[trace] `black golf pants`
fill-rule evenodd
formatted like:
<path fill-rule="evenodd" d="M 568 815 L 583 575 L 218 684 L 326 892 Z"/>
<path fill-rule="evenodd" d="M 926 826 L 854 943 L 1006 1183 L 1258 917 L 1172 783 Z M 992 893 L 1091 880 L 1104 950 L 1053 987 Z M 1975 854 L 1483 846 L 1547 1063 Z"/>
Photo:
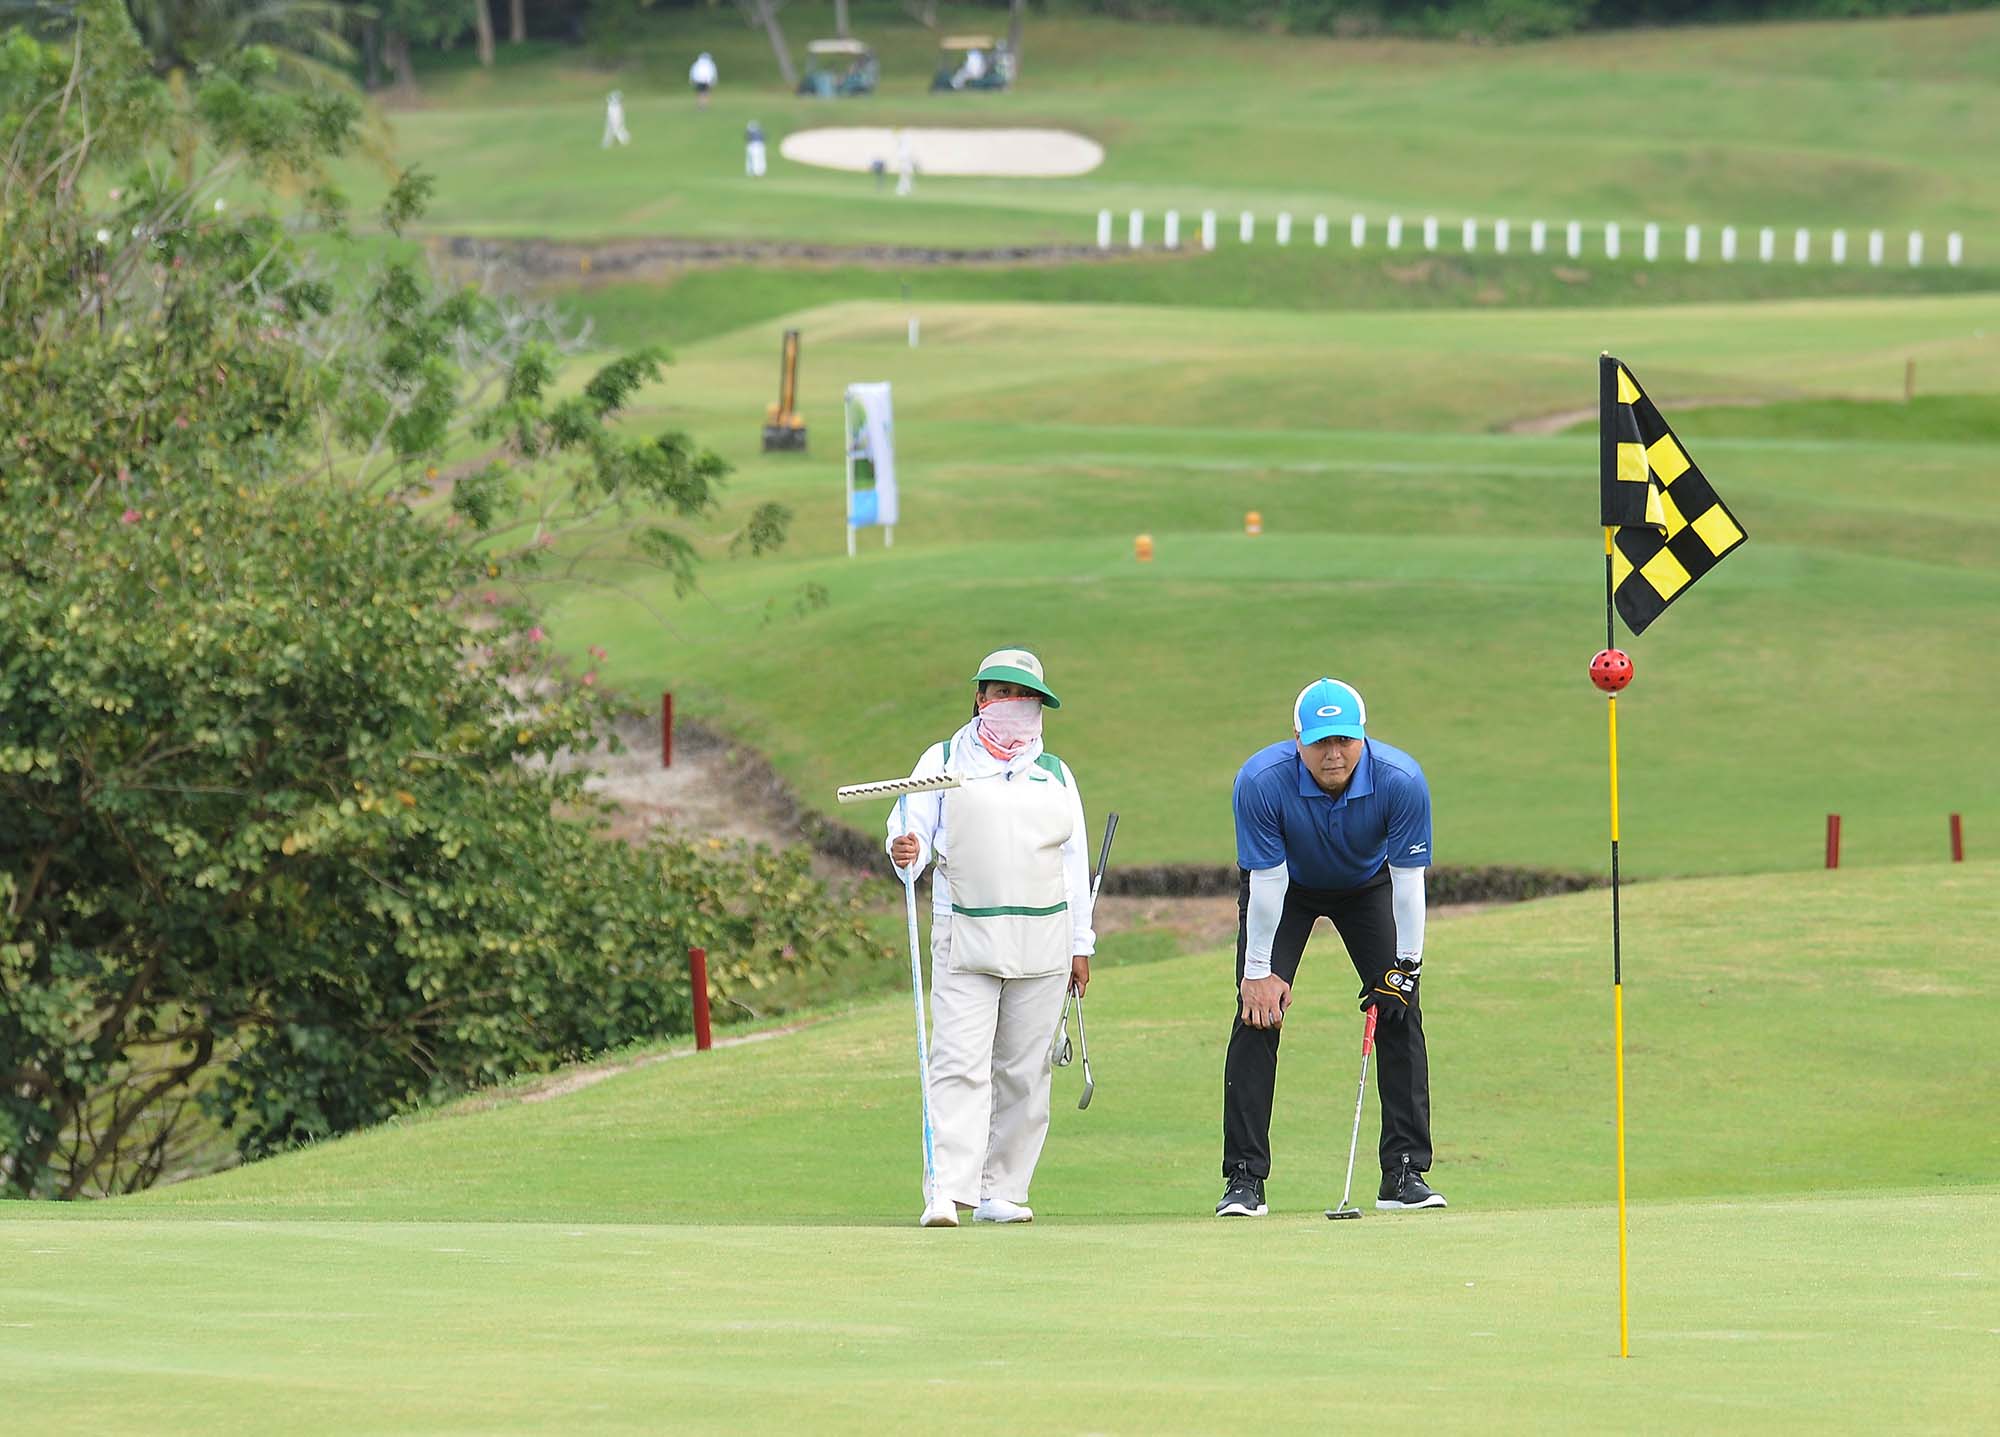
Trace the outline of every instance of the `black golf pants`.
<path fill-rule="evenodd" d="M 1293 882 L 1287 889 L 1272 952 L 1271 971 L 1296 987 L 1298 969 L 1313 923 L 1322 916 L 1332 920 L 1366 992 L 1395 962 L 1395 936 L 1390 877 L 1386 865 L 1373 878 L 1353 889 L 1316 891 Z M 1402 1014 L 1390 1014 L 1385 1000 L 1373 1059 L 1382 1118 L 1379 1154 L 1385 1172 L 1406 1163 L 1417 1172 L 1429 1171 L 1432 1159 L 1427 1058 L 1419 1005 Z M 1233 1025 L 1225 1065 L 1223 1173 L 1226 1179 L 1239 1165 L 1261 1180 L 1272 1171 L 1269 1137 L 1281 1030 L 1251 1028 L 1242 1021 L 1240 999 L 1232 992 Z M 1240 869 L 1239 926 L 1235 971 L 1239 987 L 1244 973 L 1250 874 Z"/>

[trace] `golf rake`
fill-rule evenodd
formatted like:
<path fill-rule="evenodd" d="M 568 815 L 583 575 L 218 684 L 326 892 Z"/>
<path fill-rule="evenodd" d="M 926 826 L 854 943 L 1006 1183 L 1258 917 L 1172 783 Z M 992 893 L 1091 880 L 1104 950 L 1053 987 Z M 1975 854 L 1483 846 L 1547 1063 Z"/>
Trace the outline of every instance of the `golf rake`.
<path fill-rule="evenodd" d="M 921 1131 L 925 1203 L 930 1203 L 935 1185 L 935 1141 L 929 1094 L 928 1067 L 928 1043 L 924 1006 L 924 992 L 915 898 L 916 866 L 896 869 L 905 890 L 907 927 L 910 953 L 921 1106 Z M 943 774 L 930 778 L 893 780 L 843 787 L 836 791 L 837 802 L 852 803 L 887 797 L 896 797 L 900 814 L 907 815 L 907 795 L 958 787 L 960 782 L 955 775 Z"/>
<path fill-rule="evenodd" d="M 1377 1009 L 1372 1006 L 1366 1009 L 1360 1072 L 1345 1182 L 1341 1202 L 1335 1209 L 1325 1210 L 1324 1216 L 1329 1220 L 1361 1218 L 1362 1212 L 1351 1204 L 1351 1188 L 1366 1082 L 1368 1063 L 1376 1032 L 1378 1017 Z"/>

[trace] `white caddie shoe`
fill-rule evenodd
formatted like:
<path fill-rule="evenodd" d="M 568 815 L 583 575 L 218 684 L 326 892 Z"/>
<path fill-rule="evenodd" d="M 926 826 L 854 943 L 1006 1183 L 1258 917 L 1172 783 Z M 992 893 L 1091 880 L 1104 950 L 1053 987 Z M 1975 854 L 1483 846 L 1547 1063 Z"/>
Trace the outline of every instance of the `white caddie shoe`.
<path fill-rule="evenodd" d="M 1000 1198 L 988 1197 L 980 1201 L 973 1214 L 975 1221 L 1001 1224 L 1024 1223 L 1032 1222 L 1034 1215 L 1029 1207 Z"/>
<path fill-rule="evenodd" d="M 921 1219 L 921 1226 L 928 1228 L 956 1228 L 959 1224 L 956 1205 L 950 1200 L 941 1198 L 932 1201 L 926 1206 Z"/>

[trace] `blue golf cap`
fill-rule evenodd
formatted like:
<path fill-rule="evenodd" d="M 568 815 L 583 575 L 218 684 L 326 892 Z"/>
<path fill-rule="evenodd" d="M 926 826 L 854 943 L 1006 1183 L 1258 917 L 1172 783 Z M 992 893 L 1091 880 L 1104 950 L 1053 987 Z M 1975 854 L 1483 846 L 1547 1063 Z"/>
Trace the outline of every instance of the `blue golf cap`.
<path fill-rule="evenodd" d="M 1322 677 L 1301 691 L 1294 705 L 1294 730 L 1301 743 L 1310 744 L 1331 736 L 1365 738 L 1365 704 L 1359 692 L 1343 681 Z"/>

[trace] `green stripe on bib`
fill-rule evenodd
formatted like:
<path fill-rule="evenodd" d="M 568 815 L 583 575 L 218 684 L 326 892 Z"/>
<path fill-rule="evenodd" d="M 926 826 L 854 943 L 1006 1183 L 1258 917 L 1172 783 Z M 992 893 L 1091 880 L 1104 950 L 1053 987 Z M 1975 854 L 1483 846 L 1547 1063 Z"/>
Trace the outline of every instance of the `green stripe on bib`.
<path fill-rule="evenodd" d="M 1021 916 L 1036 917 L 1049 916 L 1066 911 L 1068 905 L 1066 901 L 1047 907 L 1001 906 L 969 908 L 954 904 L 952 910 L 954 914 L 968 917 L 983 918 L 1005 916 Z"/>

